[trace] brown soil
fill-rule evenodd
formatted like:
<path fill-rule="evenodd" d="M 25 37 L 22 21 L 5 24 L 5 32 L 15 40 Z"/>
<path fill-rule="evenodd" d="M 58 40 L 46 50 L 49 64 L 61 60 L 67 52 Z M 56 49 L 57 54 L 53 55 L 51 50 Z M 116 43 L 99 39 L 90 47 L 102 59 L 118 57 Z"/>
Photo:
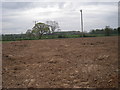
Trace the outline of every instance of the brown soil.
<path fill-rule="evenodd" d="M 3 65 L 3 74 L 2 72 L 3 78 L 3 88 L 109 88 L 118 87 L 118 37 L 96 37 L 94 38 L 89 38 L 61 39 L 38 40 L 30 40 L 11 42 L 7 43 L 3 43 L 2 55 L 3 55 L 2 61 Z"/>

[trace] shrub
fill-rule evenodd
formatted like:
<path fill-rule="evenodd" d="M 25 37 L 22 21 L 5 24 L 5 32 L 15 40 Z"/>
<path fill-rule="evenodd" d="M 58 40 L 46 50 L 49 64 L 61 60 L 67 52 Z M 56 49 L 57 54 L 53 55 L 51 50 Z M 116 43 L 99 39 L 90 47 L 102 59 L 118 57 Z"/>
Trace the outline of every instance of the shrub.
<path fill-rule="evenodd" d="M 64 35 L 58 35 L 58 38 L 68 38 Z"/>

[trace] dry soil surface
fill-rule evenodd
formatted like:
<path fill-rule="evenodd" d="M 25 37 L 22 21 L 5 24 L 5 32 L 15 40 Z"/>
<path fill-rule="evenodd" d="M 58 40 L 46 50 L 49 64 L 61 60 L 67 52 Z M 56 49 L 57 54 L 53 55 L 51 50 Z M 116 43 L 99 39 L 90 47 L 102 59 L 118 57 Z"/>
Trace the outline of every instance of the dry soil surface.
<path fill-rule="evenodd" d="M 118 87 L 118 37 L 103 37 L 83 38 L 61 39 L 36 40 L 27 40 L 4 43 L 3 42 L 2 53 L 3 56 L 2 61 L 2 66 L 3 84 L 3 88 L 109 88 Z"/>

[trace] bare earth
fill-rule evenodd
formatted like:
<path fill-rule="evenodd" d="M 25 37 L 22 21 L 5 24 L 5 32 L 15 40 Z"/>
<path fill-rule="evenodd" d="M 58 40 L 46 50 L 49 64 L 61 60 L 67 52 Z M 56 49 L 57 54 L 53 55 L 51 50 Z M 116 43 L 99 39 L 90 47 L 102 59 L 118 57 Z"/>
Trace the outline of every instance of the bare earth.
<path fill-rule="evenodd" d="M 84 38 L 60 39 L 38 40 L 28 40 L 12 42 L 7 43 L 3 43 L 2 55 L 3 55 L 2 61 L 3 67 L 3 88 L 109 88 L 118 87 L 118 37 L 112 36 L 114 37 L 102 37 Z"/>

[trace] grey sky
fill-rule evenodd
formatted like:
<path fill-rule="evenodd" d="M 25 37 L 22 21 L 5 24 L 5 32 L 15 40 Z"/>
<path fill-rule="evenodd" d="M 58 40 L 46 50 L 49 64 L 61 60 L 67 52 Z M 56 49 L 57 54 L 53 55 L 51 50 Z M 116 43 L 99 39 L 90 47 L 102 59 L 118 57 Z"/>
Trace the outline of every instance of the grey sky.
<path fill-rule="evenodd" d="M 40 22 L 44 22 L 48 20 L 53 20 L 58 21 L 58 22 L 60 26 L 61 30 L 80 30 L 80 11 L 78 10 L 82 9 L 83 10 L 84 26 L 84 30 L 87 31 L 98 28 L 103 28 L 107 25 L 112 26 L 110 27 L 116 28 L 118 25 L 118 3 L 116 2 L 97 2 L 97 0 L 94 0 L 94 2 L 75 2 L 72 0 L 69 2 L 65 0 L 62 2 L 47 2 L 50 0 L 46 0 L 46 2 L 7 2 L 2 2 L 2 33 L 21 33 L 21 32 L 25 33 L 27 29 L 31 29 L 33 27 L 34 23 L 35 20 Z"/>

